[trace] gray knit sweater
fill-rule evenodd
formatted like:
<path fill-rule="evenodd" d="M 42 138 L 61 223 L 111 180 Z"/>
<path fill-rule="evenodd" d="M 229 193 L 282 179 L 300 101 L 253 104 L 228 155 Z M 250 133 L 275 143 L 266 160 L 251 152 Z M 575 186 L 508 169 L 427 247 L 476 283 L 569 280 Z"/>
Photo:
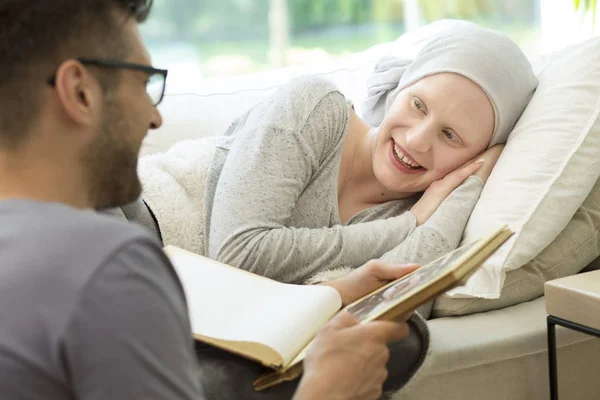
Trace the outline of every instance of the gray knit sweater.
<path fill-rule="evenodd" d="M 343 267 L 355 268 L 374 258 L 397 262 L 426 263 L 456 248 L 468 219 L 484 185 L 478 177 L 470 177 L 449 196 L 426 223 L 416 228 L 416 218 L 409 210 L 419 197 L 387 202 L 359 212 L 344 224 L 340 223 L 337 196 L 337 184 L 343 144 L 347 132 L 351 105 L 333 84 L 319 77 L 308 76 L 293 80 L 268 99 L 239 117 L 219 140 L 209 173 L 206 190 L 205 242 L 209 257 L 283 282 L 300 283 L 321 271 Z"/>

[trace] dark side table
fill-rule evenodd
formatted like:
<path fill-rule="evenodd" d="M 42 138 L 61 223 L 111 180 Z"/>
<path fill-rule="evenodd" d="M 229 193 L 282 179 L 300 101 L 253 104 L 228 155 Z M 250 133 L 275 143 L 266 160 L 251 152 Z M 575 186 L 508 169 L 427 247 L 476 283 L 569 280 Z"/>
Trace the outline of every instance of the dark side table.
<path fill-rule="evenodd" d="M 558 400 L 557 364 L 555 326 L 559 325 L 600 338 L 600 271 L 594 271 L 545 282 L 545 300 L 547 315 L 547 329 L 550 385 L 550 399 Z"/>

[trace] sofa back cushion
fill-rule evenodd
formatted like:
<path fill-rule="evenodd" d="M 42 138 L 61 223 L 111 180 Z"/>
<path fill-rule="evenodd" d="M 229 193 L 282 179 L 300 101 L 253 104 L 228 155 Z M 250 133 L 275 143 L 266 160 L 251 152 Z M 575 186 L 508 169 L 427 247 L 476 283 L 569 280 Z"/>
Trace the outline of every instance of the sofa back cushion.
<path fill-rule="evenodd" d="M 432 312 L 433 318 L 469 314 L 507 307 L 538 298 L 544 294 L 544 285 L 546 281 L 576 274 L 581 271 L 587 266 L 586 271 L 600 268 L 600 190 L 600 180 L 598 180 L 589 195 L 562 232 L 544 249 L 535 258 L 519 268 L 507 272 L 501 295 L 498 299 L 460 298 L 450 298 L 446 296 L 442 296 L 435 301 Z"/>
<path fill-rule="evenodd" d="M 294 77 L 306 74 L 315 74 L 327 77 L 339 87 L 342 93 L 355 104 L 356 111 L 360 115 L 362 102 L 366 95 L 366 81 L 377 61 L 385 55 L 392 53 L 401 57 L 410 57 L 417 53 L 428 37 L 443 29 L 463 22 L 450 20 L 441 20 L 403 35 L 395 41 L 376 45 L 364 51 L 325 63 L 318 63 L 272 70 L 235 77 L 219 78 L 204 80 L 191 76 L 169 78 L 164 99 L 159 107 L 164 119 L 163 126 L 159 129 L 150 132 L 143 145 L 140 155 L 145 155 L 166 151 L 179 141 L 191 139 L 223 134 L 233 119 L 274 92 L 278 88 Z"/>
<path fill-rule="evenodd" d="M 374 47 L 362 53 L 355 54 L 338 61 L 310 67 L 292 67 L 237 77 L 213 79 L 192 84 L 188 87 L 174 86 L 167 86 L 164 99 L 159 108 L 164 120 L 163 125 L 160 129 L 149 132 L 141 151 L 141 156 L 166 151 L 176 143 L 184 140 L 195 139 L 222 134 L 236 117 L 267 97 L 292 78 L 305 74 L 318 74 L 326 77 L 335 83 L 346 96 L 358 106 L 366 92 L 366 77 L 372 69 L 375 63 L 387 50 L 391 43 Z"/>

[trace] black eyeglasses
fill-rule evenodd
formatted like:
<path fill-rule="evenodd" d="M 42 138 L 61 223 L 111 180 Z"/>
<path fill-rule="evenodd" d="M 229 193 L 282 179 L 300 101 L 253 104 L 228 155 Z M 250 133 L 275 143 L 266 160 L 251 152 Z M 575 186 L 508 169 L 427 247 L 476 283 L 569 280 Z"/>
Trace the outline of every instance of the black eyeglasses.
<path fill-rule="evenodd" d="M 100 59 L 76 58 L 76 60 L 85 65 L 91 65 L 104 68 L 120 69 L 120 68 L 145 72 L 149 75 L 149 79 L 146 85 L 147 92 L 154 106 L 157 106 L 163 99 L 165 91 L 168 70 L 157 69 L 150 66 L 142 65 L 112 60 Z M 56 74 L 48 79 L 48 83 L 53 86 L 56 84 Z"/>

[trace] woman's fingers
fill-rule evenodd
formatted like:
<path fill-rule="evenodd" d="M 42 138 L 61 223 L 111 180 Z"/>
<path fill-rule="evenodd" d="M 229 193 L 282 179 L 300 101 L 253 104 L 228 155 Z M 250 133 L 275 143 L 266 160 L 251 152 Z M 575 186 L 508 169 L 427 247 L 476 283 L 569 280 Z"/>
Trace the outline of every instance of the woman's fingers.
<path fill-rule="evenodd" d="M 475 175 L 481 178 L 483 181 L 485 183 L 490 175 L 496 163 L 500 156 L 503 149 L 504 149 L 504 145 L 497 145 L 484 152 L 482 156 L 485 160 L 481 168 L 476 171 Z"/>
<path fill-rule="evenodd" d="M 483 166 L 483 162 L 475 161 L 464 167 L 456 170 L 446 176 L 443 180 L 446 184 L 446 188 L 448 191 L 448 196 L 450 192 L 451 192 L 467 179 L 470 176 L 474 174 Z"/>

